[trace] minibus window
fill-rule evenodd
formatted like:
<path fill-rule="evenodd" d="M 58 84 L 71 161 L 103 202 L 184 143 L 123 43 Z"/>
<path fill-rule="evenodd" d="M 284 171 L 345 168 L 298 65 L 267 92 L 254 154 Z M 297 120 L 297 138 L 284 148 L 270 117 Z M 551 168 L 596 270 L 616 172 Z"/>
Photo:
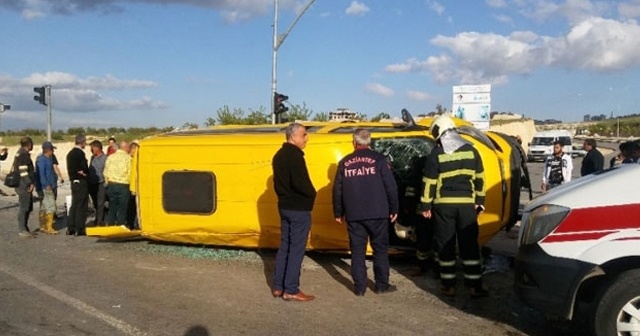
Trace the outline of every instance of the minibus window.
<path fill-rule="evenodd" d="M 210 172 L 194 171 L 166 171 L 162 177 L 162 202 L 164 211 L 168 213 L 197 214 L 212 214 L 216 209 L 216 178 L 214 174 Z"/>
<path fill-rule="evenodd" d="M 399 181 L 404 181 L 409 180 L 414 173 L 418 170 L 422 171 L 422 167 L 416 166 L 421 157 L 427 156 L 431 152 L 435 146 L 435 142 L 431 139 L 426 137 L 399 137 L 397 138 L 383 138 L 373 139 L 372 144 L 372 149 L 385 155 L 388 159 L 395 176 Z"/>

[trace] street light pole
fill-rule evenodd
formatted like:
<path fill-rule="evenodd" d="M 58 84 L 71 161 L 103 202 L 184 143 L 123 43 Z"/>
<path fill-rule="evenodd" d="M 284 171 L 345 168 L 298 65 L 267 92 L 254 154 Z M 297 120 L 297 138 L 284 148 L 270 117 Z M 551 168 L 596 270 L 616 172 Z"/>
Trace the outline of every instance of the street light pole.
<path fill-rule="evenodd" d="M 271 113 L 271 119 L 272 124 L 275 124 L 276 115 L 275 114 L 275 108 L 273 100 L 277 91 L 277 61 L 278 39 L 277 31 L 278 15 L 278 0 L 274 0 L 274 13 L 273 34 L 272 57 L 272 70 L 271 93 L 270 97 Z"/>
<path fill-rule="evenodd" d="M 277 51 L 296 24 L 308 9 L 316 0 L 309 0 L 309 1 L 287 29 L 282 35 L 278 35 L 277 31 L 278 17 L 278 0 L 274 0 L 274 12 L 272 58 L 272 72 L 271 93 L 270 102 L 271 108 L 272 124 L 275 124 L 276 118 L 275 113 L 274 98 L 277 91 Z"/>

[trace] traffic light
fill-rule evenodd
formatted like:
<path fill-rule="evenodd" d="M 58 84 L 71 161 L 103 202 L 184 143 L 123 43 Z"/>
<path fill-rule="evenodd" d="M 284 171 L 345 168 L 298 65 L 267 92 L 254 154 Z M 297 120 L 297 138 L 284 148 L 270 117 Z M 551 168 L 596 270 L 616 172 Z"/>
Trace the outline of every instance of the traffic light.
<path fill-rule="evenodd" d="M 42 87 L 35 87 L 33 90 L 33 91 L 38 94 L 34 96 L 34 100 L 38 101 L 41 104 L 46 106 L 47 105 L 46 100 L 46 90 L 44 86 Z"/>
<path fill-rule="evenodd" d="M 281 115 L 285 113 L 290 109 L 284 105 L 284 101 L 286 101 L 290 98 L 288 96 L 281 94 L 277 93 L 274 93 L 274 108 L 273 110 L 276 118 L 276 122 L 278 122 L 279 123 L 281 119 Z"/>

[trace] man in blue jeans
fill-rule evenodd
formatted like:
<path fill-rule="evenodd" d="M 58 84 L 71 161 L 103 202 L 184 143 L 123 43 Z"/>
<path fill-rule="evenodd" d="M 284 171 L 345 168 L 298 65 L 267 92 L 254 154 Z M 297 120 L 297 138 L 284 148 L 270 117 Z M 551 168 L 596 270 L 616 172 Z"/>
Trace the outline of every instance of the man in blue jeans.
<path fill-rule="evenodd" d="M 280 246 L 276 258 L 276 263 L 273 280 L 272 295 L 290 301 L 308 301 L 313 300 L 314 296 L 304 294 L 299 288 L 299 281 L 301 268 L 311 224 L 311 212 L 316 195 L 316 191 L 310 179 L 302 149 L 304 149 L 308 140 L 306 129 L 302 124 L 292 123 L 285 129 L 286 141 L 275 155 L 272 162 L 273 168 L 274 187 L 278 198 L 278 208 L 281 219 L 281 237 Z"/>

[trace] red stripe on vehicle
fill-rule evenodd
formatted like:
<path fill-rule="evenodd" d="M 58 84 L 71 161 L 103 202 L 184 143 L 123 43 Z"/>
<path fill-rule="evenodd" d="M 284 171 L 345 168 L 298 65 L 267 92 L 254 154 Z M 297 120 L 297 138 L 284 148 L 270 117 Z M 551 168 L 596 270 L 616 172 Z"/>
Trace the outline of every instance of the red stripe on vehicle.
<path fill-rule="evenodd" d="M 554 234 L 548 236 L 541 242 L 546 243 L 565 242 L 572 241 L 576 241 L 595 240 L 599 239 L 607 235 L 618 232 L 616 231 L 609 231 L 607 232 L 596 232 L 586 233 L 564 234 L 560 235 Z"/>
<path fill-rule="evenodd" d="M 575 209 L 571 210 L 569 214 L 553 233 L 575 233 L 591 231 L 601 231 L 640 228 L 640 204 L 628 204 L 623 205 L 596 207 Z"/>

